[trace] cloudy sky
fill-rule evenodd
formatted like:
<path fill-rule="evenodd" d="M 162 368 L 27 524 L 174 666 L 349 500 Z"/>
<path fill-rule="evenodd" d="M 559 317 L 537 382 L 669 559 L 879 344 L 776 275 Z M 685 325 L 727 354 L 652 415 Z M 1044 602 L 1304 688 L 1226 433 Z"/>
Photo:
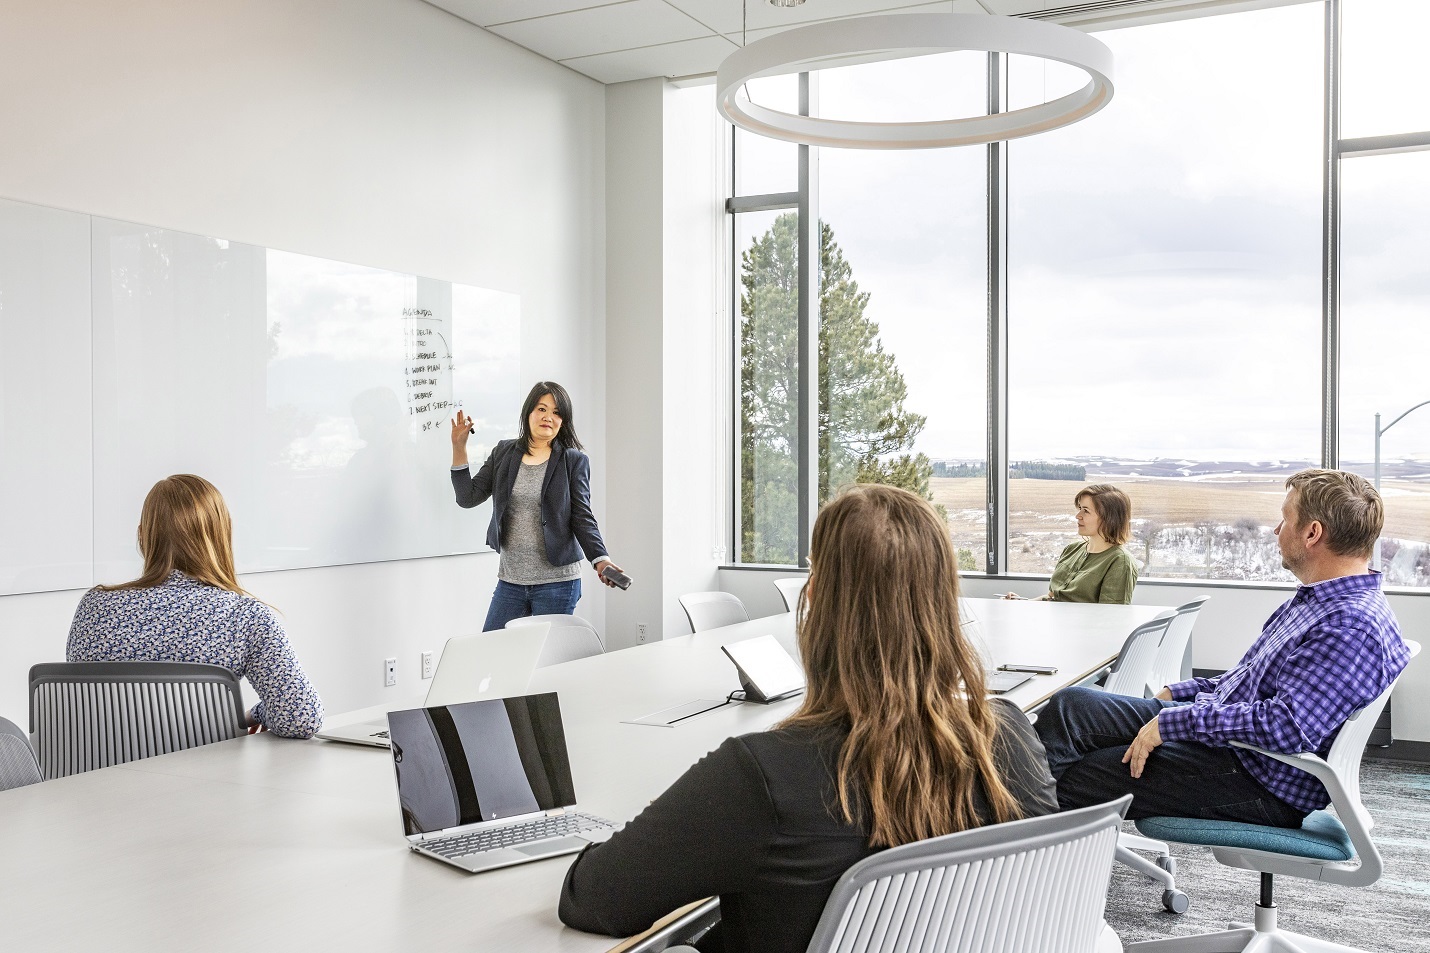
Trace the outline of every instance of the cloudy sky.
<path fill-rule="evenodd" d="M 1306 4 L 1099 33 L 1116 56 L 1116 97 L 1100 114 L 1066 129 L 1016 141 L 1011 152 L 1011 437 L 1013 458 L 1090 454 L 1261 459 L 1318 457 L 1321 261 L 1322 4 Z M 910 387 L 908 406 L 930 418 L 918 448 L 935 457 L 981 457 L 984 441 L 984 149 L 973 148 L 910 153 L 821 151 L 821 216 L 831 224 Z M 1369 459 L 1372 414 L 1392 416 L 1430 396 L 1424 368 L 1430 342 L 1430 153 L 1346 160 L 1343 166 L 1343 456 Z M 1429 72 L 1413 41 L 1430 31 L 1430 5 L 1409 0 L 1351 0 L 1345 4 L 1344 136 L 1430 129 Z M 836 118 L 936 118 L 980 112 L 984 100 L 982 56 L 955 54 L 823 72 L 819 81 L 819 111 Z M 741 137 L 741 193 L 794 188 L 792 147 Z M 1014 106 L 1039 103 L 1075 88 L 1080 74 L 1052 63 L 1014 58 Z M 1430 457 L 1430 407 L 1386 436 L 1386 457 Z M 758 102 L 792 106 L 792 77 L 751 91 Z"/>

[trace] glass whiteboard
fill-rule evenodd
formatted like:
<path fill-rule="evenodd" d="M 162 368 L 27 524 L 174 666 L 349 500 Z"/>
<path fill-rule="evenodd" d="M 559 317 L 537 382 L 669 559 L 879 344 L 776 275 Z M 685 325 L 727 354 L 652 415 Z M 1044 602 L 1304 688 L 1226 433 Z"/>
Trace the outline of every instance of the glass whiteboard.
<path fill-rule="evenodd" d="M 142 500 L 154 482 L 172 473 L 196 472 L 220 488 L 233 514 L 235 553 L 239 573 L 476 552 L 483 549 L 490 504 L 468 511 L 455 506 L 450 480 L 450 420 L 459 402 L 478 425 L 468 453 L 478 464 L 500 438 L 515 436 L 525 387 L 519 377 L 520 304 L 516 295 L 175 231 L 13 203 L 0 203 L 0 492 L 0 593 L 83 587 L 135 578 L 142 568 L 135 537 Z"/>

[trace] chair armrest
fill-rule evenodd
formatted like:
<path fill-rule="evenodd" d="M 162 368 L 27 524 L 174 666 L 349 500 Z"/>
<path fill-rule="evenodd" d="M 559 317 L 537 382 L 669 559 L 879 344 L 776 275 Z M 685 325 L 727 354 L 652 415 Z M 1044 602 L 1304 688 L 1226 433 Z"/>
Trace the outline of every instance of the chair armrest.
<path fill-rule="evenodd" d="M 1360 836 L 1369 841 L 1369 831 L 1374 827 L 1374 822 L 1357 797 L 1353 797 L 1340 775 L 1335 768 L 1319 756 L 1311 752 L 1289 753 L 1276 752 L 1233 740 L 1230 745 L 1268 757 L 1313 775 L 1324 785 L 1337 813 L 1360 853 Z"/>
<path fill-rule="evenodd" d="M 1311 774 L 1324 783 L 1330 780 L 1339 781 L 1339 777 L 1331 765 L 1313 752 L 1285 753 L 1272 751 L 1234 740 L 1229 743 L 1235 747 L 1245 749 L 1276 760 Z"/>
<path fill-rule="evenodd" d="M 654 953 L 684 951 L 692 948 L 684 945 L 713 927 L 720 919 L 720 907 L 718 896 L 690 903 L 663 917 L 645 931 L 622 941 L 606 953 Z"/>

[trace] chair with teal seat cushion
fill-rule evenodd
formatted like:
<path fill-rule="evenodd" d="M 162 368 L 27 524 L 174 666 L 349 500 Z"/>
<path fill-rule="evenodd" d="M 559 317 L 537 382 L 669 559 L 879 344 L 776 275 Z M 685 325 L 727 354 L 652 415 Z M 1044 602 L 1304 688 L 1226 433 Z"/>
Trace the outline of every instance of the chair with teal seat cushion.
<path fill-rule="evenodd" d="M 1140 832 L 1164 840 L 1191 844 L 1245 848 L 1329 861 L 1349 861 L 1355 857 L 1355 849 L 1345 828 L 1335 816 L 1325 811 L 1317 811 L 1308 816 L 1299 830 L 1235 822 L 1189 818 L 1153 817 L 1135 823 Z"/>
<path fill-rule="evenodd" d="M 1286 754 L 1235 744 L 1310 773 L 1325 786 L 1336 815 L 1320 810 L 1309 815 L 1299 829 L 1283 829 L 1261 825 L 1156 816 L 1135 821 L 1140 832 L 1157 838 L 1209 846 L 1218 863 L 1261 873 L 1261 892 L 1253 924 L 1217 933 L 1152 940 L 1128 945 L 1128 953 L 1236 953 L 1255 950 L 1259 953 L 1359 953 L 1352 948 L 1278 929 L 1273 893 L 1274 875 L 1281 874 L 1346 886 L 1366 886 L 1380 879 L 1383 861 L 1369 834 L 1375 823 L 1360 800 L 1359 771 L 1367 740 L 1394 687 L 1394 680 L 1379 697 L 1350 717 L 1340 730 L 1325 759 L 1311 753 Z M 1419 643 L 1407 641 L 1412 661 L 1420 651 Z"/>

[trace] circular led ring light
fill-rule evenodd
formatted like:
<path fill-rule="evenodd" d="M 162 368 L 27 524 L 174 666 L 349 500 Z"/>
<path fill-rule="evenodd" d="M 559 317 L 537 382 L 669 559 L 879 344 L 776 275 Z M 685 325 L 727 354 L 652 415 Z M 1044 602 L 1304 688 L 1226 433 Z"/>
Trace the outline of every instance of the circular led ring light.
<path fill-rule="evenodd" d="M 749 44 L 727 57 L 717 71 L 717 109 L 736 126 L 766 137 L 815 146 L 888 150 L 930 148 L 979 144 L 1022 137 L 1059 128 L 1095 113 L 1112 99 L 1113 56 L 1109 48 L 1088 34 L 1056 24 L 991 15 L 937 13 L 872 16 L 831 21 L 788 30 Z M 1086 71 L 1090 81 L 1079 90 L 1044 104 L 993 115 L 925 122 L 878 123 L 834 120 L 795 115 L 755 105 L 742 90 L 745 83 L 755 78 L 912 56 L 964 50 L 1013 53 L 1058 61 Z"/>

